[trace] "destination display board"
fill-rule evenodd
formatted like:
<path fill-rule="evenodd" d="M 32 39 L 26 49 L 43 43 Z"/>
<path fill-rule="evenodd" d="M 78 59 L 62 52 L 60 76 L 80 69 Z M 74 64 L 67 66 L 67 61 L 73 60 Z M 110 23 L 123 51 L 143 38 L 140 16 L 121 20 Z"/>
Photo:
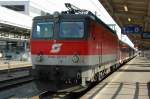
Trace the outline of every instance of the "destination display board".
<path fill-rule="evenodd" d="M 122 34 L 128 35 L 129 34 L 141 34 L 142 32 L 142 27 L 138 25 L 127 25 L 129 26 L 122 27 L 121 30 Z"/>

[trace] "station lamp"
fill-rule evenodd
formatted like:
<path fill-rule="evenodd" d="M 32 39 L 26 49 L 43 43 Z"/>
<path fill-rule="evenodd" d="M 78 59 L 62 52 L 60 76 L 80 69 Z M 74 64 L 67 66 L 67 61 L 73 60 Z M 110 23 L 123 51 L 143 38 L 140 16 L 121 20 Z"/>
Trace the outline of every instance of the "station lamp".
<path fill-rule="evenodd" d="M 128 22 L 131 22 L 131 18 L 128 18 Z"/>
<path fill-rule="evenodd" d="M 124 9 L 127 13 L 128 9 L 127 5 L 124 5 Z"/>

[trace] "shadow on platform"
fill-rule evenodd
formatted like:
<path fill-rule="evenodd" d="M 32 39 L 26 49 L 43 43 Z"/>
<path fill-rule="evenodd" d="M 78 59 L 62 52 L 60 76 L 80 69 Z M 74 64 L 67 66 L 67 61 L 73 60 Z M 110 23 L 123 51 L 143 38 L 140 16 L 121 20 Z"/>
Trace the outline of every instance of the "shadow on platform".
<path fill-rule="evenodd" d="M 150 72 L 150 70 L 144 69 L 136 70 L 138 69 L 121 69 L 116 72 Z"/>
<path fill-rule="evenodd" d="M 143 96 L 147 96 L 145 95 L 148 94 L 148 99 L 150 99 L 150 82 L 146 83 L 134 82 L 136 83 L 131 82 L 133 83 L 129 82 L 113 82 L 109 84 L 110 83 L 108 83 L 110 87 L 107 88 L 114 88 L 110 86 L 113 85 L 111 86 L 115 85 L 113 84 L 118 85 L 117 90 L 116 90 L 113 92 L 108 94 L 108 93 L 104 95 L 112 95 L 111 98 L 112 99 L 116 99 L 119 95 L 132 96 L 134 97 L 131 99 L 140 99 L 141 95 L 143 98 Z M 147 86 L 146 90 L 148 90 L 148 93 L 144 93 L 146 94 L 144 95 L 142 95 L 140 94 L 140 90 L 144 89 L 143 88 L 143 86 Z M 123 90 L 123 89 L 127 89 L 132 90 L 134 89 L 134 93 L 132 94 L 130 94 L 132 93 L 128 94 L 124 91 Z M 129 85 L 131 87 L 126 87 L 126 85 Z M 135 88 L 130 88 L 134 86 L 135 86 Z"/>

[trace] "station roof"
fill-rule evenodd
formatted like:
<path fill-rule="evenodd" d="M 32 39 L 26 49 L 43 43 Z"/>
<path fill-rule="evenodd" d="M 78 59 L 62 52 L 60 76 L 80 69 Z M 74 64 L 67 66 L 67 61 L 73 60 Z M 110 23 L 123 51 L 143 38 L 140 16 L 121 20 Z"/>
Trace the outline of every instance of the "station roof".
<path fill-rule="evenodd" d="M 29 35 L 30 31 L 31 31 L 32 21 L 32 17 L 22 14 L 6 8 L 5 7 L 1 7 L 0 5 L 0 35 L 1 33 L 0 38 L 0 40 L 15 41 L 28 41 L 28 39 L 23 36 L 23 34 L 28 35 Z M 17 36 L 17 35 L 21 35 L 22 36 Z M 4 35 L 5 33 L 5 37 Z M 13 35 L 14 34 L 16 35 Z M 19 37 L 21 38 L 18 38 Z"/>
<path fill-rule="evenodd" d="M 5 32 L 20 33 L 29 33 L 30 30 L 32 25 L 32 18 L 26 15 L 16 12 L 12 10 L 6 9 L 8 8 L 2 7 L 0 5 L 0 30 L 1 32 Z"/>
<path fill-rule="evenodd" d="M 32 19 L 33 18 L 26 15 L 16 12 L 12 10 L 10 10 L 4 7 L 0 7 L 0 16 L 1 14 L 0 19 L 0 23 L 7 24 L 7 25 L 11 25 L 23 28 L 30 29 L 31 29 Z"/>
<path fill-rule="evenodd" d="M 99 0 L 99 1 L 106 9 L 109 13 L 115 20 L 119 25 L 121 27 L 129 25 L 137 25 L 142 26 L 143 30 L 143 31 L 147 31 L 150 32 L 150 0 Z M 142 39 L 141 34 L 131 34 L 127 36 L 132 40 L 132 42 L 140 48 L 142 49 L 142 48 L 146 49 L 150 47 L 150 40 L 146 40 Z M 126 12 L 125 10 L 126 8 Z"/>

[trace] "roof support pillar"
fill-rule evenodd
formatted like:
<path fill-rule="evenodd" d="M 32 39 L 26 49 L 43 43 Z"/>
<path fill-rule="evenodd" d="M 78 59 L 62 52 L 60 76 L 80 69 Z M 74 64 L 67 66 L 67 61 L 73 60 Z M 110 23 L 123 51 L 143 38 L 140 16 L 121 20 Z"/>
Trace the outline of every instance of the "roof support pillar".
<path fill-rule="evenodd" d="M 148 4 L 147 17 L 149 17 L 149 19 L 145 19 L 145 25 L 144 28 L 145 26 L 144 31 L 148 31 L 148 21 L 150 18 L 150 2 L 149 0 Z"/>

